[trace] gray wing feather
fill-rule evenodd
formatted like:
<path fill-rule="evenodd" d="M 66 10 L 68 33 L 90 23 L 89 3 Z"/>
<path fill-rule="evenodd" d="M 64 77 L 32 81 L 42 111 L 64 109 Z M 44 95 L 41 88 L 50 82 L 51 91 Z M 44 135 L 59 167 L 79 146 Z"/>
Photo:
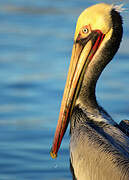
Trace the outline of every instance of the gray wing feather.
<path fill-rule="evenodd" d="M 113 179 L 122 180 L 129 180 L 129 137 L 118 128 L 112 125 L 107 124 L 105 123 L 101 123 L 89 121 L 85 122 L 87 123 L 82 123 L 78 126 L 75 127 L 71 135 L 70 148 L 71 161 L 74 171 L 74 173 L 77 179 L 82 180 L 115 180 Z"/>

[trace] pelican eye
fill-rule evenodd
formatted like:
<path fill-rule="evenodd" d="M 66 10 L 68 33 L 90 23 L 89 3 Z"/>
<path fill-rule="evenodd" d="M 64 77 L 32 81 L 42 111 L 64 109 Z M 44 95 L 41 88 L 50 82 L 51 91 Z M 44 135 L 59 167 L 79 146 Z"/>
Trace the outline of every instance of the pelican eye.
<path fill-rule="evenodd" d="M 87 34 L 89 30 L 87 29 L 89 28 L 84 27 L 86 28 L 83 28 L 82 32 L 85 34 Z"/>

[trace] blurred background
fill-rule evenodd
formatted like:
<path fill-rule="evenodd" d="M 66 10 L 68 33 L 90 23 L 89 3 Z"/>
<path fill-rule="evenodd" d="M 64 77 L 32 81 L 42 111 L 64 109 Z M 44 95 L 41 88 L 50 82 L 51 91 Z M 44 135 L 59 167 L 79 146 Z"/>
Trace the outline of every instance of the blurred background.
<path fill-rule="evenodd" d="M 68 129 L 63 140 L 62 145 L 56 160 L 51 159 L 49 152 L 51 147 L 56 126 L 64 87 L 70 60 L 74 34 L 77 18 L 82 11 L 86 8 L 101 1 L 92 0 L 72 0 L 68 1 L 64 0 L 37 0 L 0 0 L 0 180 L 72 180 L 69 168 L 69 131 Z M 123 39 L 119 51 L 112 62 L 107 66 L 98 82 L 97 89 L 97 98 L 100 104 L 111 114 L 114 119 L 118 122 L 122 119 L 129 119 L 129 19 L 129 5 L 128 1 L 109 1 L 102 1 L 117 4 L 124 4 L 125 11 L 122 11 L 124 31 Z"/>

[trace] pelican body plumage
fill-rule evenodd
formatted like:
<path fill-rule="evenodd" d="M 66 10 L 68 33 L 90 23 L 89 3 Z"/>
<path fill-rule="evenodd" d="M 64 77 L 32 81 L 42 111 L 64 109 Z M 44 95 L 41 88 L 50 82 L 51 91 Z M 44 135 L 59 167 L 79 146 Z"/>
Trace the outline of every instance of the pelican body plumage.
<path fill-rule="evenodd" d="M 79 17 L 78 20 L 75 32 L 73 47 L 70 65 L 67 79 L 62 102 L 59 117 L 52 148 L 50 153 L 53 158 L 56 157 L 64 134 L 67 128 L 68 123 L 70 122 L 70 165 L 74 180 L 129 180 L 129 125 L 128 121 L 123 121 L 118 125 L 112 118 L 98 103 L 96 99 L 95 90 L 97 81 L 101 73 L 106 66 L 113 58 L 119 48 L 123 32 L 122 19 L 117 6 L 101 3 L 92 6 L 83 11 Z"/>

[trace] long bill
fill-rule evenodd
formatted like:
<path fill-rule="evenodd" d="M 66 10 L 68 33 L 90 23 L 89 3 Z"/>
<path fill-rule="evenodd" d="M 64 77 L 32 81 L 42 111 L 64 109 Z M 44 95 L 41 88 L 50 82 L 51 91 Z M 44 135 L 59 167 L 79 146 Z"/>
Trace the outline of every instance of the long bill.
<path fill-rule="evenodd" d="M 79 90 L 80 90 L 84 75 L 87 68 L 95 53 L 98 48 L 104 37 L 104 36 L 101 32 L 97 30 L 98 31 L 93 31 L 87 38 L 80 40 L 76 41 L 73 46 L 72 54 L 71 59 L 69 70 L 66 83 L 63 97 L 61 106 L 60 111 L 58 122 L 54 138 L 52 147 L 50 153 L 50 154 L 52 158 L 56 158 L 57 157 L 57 153 L 61 144 L 61 142 L 67 128 L 73 108 L 75 104 L 75 102 L 78 96 Z"/>

